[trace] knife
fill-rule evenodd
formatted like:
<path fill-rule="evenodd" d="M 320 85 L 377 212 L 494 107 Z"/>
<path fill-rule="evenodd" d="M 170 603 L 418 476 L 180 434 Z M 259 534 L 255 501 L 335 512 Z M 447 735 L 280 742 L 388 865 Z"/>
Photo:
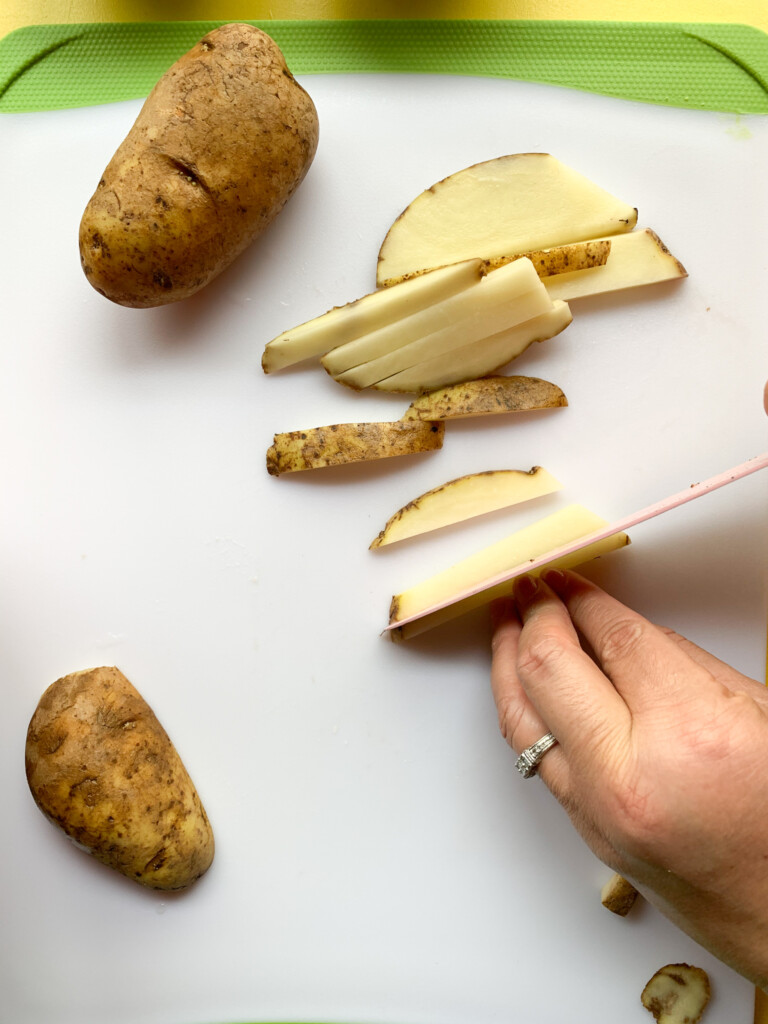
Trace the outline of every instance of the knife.
<path fill-rule="evenodd" d="M 506 570 L 440 602 L 432 605 L 412 615 L 389 623 L 385 632 L 394 630 L 526 573 L 539 569 L 554 561 L 667 512 L 768 466 L 768 452 L 764 452 L 734 467 L 689 487 L 567 544 Z"/>

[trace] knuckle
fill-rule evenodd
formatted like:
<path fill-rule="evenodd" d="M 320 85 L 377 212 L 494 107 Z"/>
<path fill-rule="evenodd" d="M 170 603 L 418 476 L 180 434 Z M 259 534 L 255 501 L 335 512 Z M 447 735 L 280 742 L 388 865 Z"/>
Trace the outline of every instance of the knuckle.
<path fill-rule="evenodd" d="M 633 658 L 638 650 L 647 640 L 647 625 L 644 621 L 631 618 L 619 618 L 606 628 L 600 640 L 599 648 L 602 660 L 606 663 L 625 661 Z"/>
<path fill-rule="evenodd" d="M 525 639 L 521 644 L 518 656 L 518 671 L 521 676 L 527 678 L 535 678 L 545 674 L 548 675 L 557 670 L 565 654 L 565 648 L 561 640 L 554 633 L 545 633 L 540 636 Z"/>

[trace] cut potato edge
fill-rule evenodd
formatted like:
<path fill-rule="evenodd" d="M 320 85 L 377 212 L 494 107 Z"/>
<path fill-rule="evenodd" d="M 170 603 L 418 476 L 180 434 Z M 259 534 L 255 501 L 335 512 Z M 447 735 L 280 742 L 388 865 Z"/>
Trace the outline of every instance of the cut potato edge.
<path fill-rule="evenodd" d="M 491 470 L 462 476 L 431 489 L 409 502 L 390 517 L 383 529 L 370 545 L 370 549 L 376 549 L 402 541 L 555 492 L 563 486 L 547 471 L 538 465 L 528 470 Z"/>

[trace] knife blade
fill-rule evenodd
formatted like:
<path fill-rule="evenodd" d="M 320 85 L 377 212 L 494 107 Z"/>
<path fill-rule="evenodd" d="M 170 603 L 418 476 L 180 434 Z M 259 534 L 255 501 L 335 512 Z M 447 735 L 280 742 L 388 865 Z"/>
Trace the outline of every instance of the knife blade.
<path fill-rule="evenodd" d="M 540 569 L 549 563 L 578 551 L 592 544 L 629 529 L 742 478 L 768 467 L 768 451 L 738 465 L 647 506 L 608 525 L 567 544 L 521 563 L 444 600 L 421 610 L 417 613 L 389 623 L 384 633 L 401 627 L 519 576 Z"/>

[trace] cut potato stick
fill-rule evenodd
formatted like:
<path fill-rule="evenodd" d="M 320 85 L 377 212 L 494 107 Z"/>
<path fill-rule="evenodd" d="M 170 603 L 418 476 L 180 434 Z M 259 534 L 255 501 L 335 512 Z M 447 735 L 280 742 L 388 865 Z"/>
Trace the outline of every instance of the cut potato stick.
<path fill-rule="evenodd" d="M 489 272 L 521 257 L 526 257 L 530 259 L 540 278 L 583 270 L 605 265 L 609 257 L 611 246 L 611 239 L 601 239 L 581 242 L 509 256 L 498 256 L 483 260 L 483 268 Z"/>
<path fill-rule="evenodd" d="M 276 434 L 266 458 L 268 472 L 272 475 L 315 469 L 350 463 L 375 460 L 436 450 L 442 447 L 445 423 L 400 420 L 391 422 L 346 423 Z"/>
<path fill-rule="evenodd" d="M 452 480 L 417 497 L 395 513 L 370 545 L 371 550 L 378 548 L 548 494 L 560 489 L 562 485 L 543 468 L 537 466 L 528 471 L 516 470 L 493 470 L 468 475 Z"/>
<path fill-rule="evenodd" d="M 544 279 L 545 287 L 553 299 L 570 300 L 687 277 L 687 271 L 653 231 L 647 228 L 611 238 L 611 256 L 604 266 L 571 273 L 566 273 Z"/>
<path fill-rule="evenodd" d="M 521 376 L 489 376 L 438 389 L 424 394 L 412 402 L 402 418 L 431 420 L 454 419 L 564 407 L 568 404 L 566 396 L 558 386 L 540 378 Z"/>
<path fill-rule="evenodd" d="M 489 272 L 517 259 L 524 257 L 530 259 L 540 278 L 604 265 L 610 253 L 610 238 L 592 241 L 580 242 L 511 255 L 502 255 L 482 260 L 483 270 Z M 389 287 L 434 271 L 425 269 L 380 282 L 380 287 Z"/>
<path fill-rule="evenodd" d="M 450 344 L 450 338 L 461 335 L 462 325 L 469 326 L 476 317 L 486 315 L 492 310 L 501 310 L 502 314 L 507 306 L 511 307 L 508 326 L 551 309 L 551 301 L 530 260 L 519 260 L 478 280 L 476 284 L 422 311 L 392 323 L 346 344 L 332 349 L 322 358 L 322 366 L 335 377 L 348 370 L 438 333 L 447 348 Z M 526 296 L 524 310 L 519 319 L 515 319 L 515 305 Z"/>
<path fill-rule="evenodd" d="M 414 199 L 391 226 L 380 248 L 377 271 L 377 283 L 417 271 L 448 264 L 479 255 L 485 258 L 536 250 L 609 236 L 631 230 L 637 222 L 637 211 L 547 153 L 529 153 L 504 156 L 465 168 L 431 186 Z"/>
<path fill-rule="evenodd" d="M 554 307 L 541 283 L 538 290 L 529 292 L 489 309 L 480 308 L 472 316 L 455 323 L 436 332 L 334 376 L 338 382 L 358 390 L 373 386 L 380 381 L 433 358 L 446 358 L 453 349 L 484 343 L 485 339 L 529 322 Z"/>
<path fill-rule="evenodd" d="M 378 290 L 342 306 L 333 308 L 324 314 L 281 334 L 266 345 L 262 358 L 262 366 L 265 373 L 273 372 L 309 358 L 323 355 L 332 348 L 424 310 L 453 296 L 481 280 L 484 273 L 479 258 L 443 267 L 416 280 L 405 282 L 403 287 L 386 291 Z"/>
<path fill-rule="evenodd" d="M 393 597 L 390 609 L 390 622 L 387 630 L 394 641 L 405 640 L 501 597 L 512 594 L 514 577 L 504 578 L 512 570 L 520 566 L 518 575 L 528 571 L 525 566 L 541 555 L 590 535 L 606 525 L 604 520 L 580 505 L 570 505 L 524 528 L 400 594 Z M 572 568 L 629 544 L 629 537 L 622 532 L 580 548 L 571 554 L 556 558 L 530 571 L 537 576 L 545 568 Z"/>
<path fill-rule="evenodd" d="M 698 1024 L 710 1000 L 711 988 L 708 974 L 701 968 L 684 963 L 667 964 L 659 969 L 647 983 L 641 995 L 641 1003 L 653 1016 L 659 1024 Z"/>
<path fill-rule="evenodd" d="M 614 873 L 603 886 L 601 892 L 601 904 L 611 912 L 622 917 L 626 916 L 634 905 L 639 895 L 638 890 L 626 879 L 618 873 Z"/>
<path fill-rule="evenodd" d="M 549 339 L 564 330 L 573 320 L 567 303 L 555 301 L 551 311 L 508 330 L 425 361 L 371 385 L 376 390 L 405 393 L 414 393 L 432 391 L 442 387 L 475 379 L 492 374 L 524 352 L 531 344 Z"/>

